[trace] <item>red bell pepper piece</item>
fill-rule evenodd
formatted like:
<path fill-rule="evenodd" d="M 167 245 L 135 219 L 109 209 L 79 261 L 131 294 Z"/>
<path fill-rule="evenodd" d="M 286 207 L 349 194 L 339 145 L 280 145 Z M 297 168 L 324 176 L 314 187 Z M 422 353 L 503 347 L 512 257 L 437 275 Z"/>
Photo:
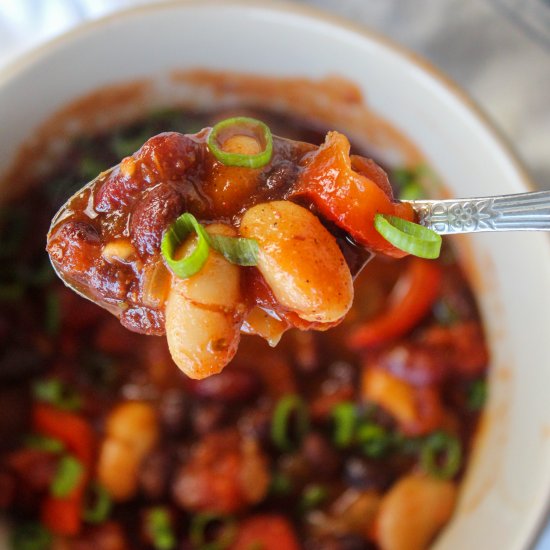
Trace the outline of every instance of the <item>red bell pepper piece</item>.
<path fill-rule="evenodd" d="M 49 496 L 44 499 L 41 509 L 41 522 L 52 532 L 58 535 L 67 536 L 73 536 L 79 533 L 82 521 L 81 517 L 84 492 L 84 485 L 80 486 L 70 496 L 63 498 L 58 498 Z"/>
<path fill-rule="evenodd" d="M 351 348 L 357 350 L 378 346 L 403 336 L 415 327 L 430 311 L 438 295 L 442 276 L 441 266 L 434 262 L 417 258 L 411 258 L 406 274 L 402 278 L 395 287 L 389 298 L 389 307 L 378 316 L 359 327 L 349 336 L 348 343 Z"/>
<path fill-rule="evenodd" d="M 319 149 L 307 155 L 304 166 L 296 185 L 292 197 L 304 197 L 312 202 L 321 215 L 346 231 L 360 244 L 375 252 L 395 257 L 402 257 L 408 254 L 392 246 L 374 227 L 374 216 L 378 213 L 392 215 L 411 221 L 416 218 L 410 204 L 393 202 L 391 188 L 384 172 L 376 165 L 355 157 L 349 158 L 350 144 L 345 136 L 337 132 L 328 132 L 325 143 Z"/>
<path fill-rule="evenodd" d="M 38 433 L 61 440 L 72 454 L 79 459 L 85 468 L 85 473 L 78 484 L 67 497 L 61 498 L 50 496 L 46 497 L 42 504 L 41 513 L 41 522 L 54 533 L 66 536 L 74 536 L 80 531 L 82 506 L 86 484 L 90 476 L 94 452 L 94 436 L 91 427 L 83 418 L 76 414 L 60 410 L 47 404 L 35 403 L 33 410 L 33 422 L 34 430 Z"/>
<path fill-rule="evenodd" d="M 61 410 L 49 405 L 41 403 L 35 403 L 33 410 L 33 425 L 36 432 L 51 437 L 58 439 L 64 443 L 68 450 L 72 453 L 82 462 L 85 467 L 90 468 L 92 465 L 94 450 L 94 435 L 90 426 L 87 421 L 77 414 Z"/>
<path fill-rule="evenodd" d="M 229 550 L 249 550 L 257 547 L 263 550 L 298 550 L 300 547 L 293 529 L 290 523 L 284 517 L 272 514 L 265 514 L 252 516 L 244 520 L 239 527 L 236 538 L 229 548 Z"/>

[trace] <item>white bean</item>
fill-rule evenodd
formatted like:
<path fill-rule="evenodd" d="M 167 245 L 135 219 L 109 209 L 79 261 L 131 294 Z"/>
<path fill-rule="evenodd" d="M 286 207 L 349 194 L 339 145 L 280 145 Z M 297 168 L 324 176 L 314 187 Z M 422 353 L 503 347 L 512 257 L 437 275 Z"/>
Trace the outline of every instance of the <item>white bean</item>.
<path fill-rule="evenodd" d="M 240 232 L 245 237 L 255 239 L 259 244 L 260 250 L 257 266 L 279 303 L 306 321 L 326 323 L 338 321 L 348 312 L 353 300 L 353 289 L 352 278 L 348 267 L 335 239 L 329 232 L 309 210 L 289 201 L 276 201 L 257 205 L 249 209 L 242 218 Z"/>
<path fill-rule="evenodd" d="M 119 405 L 108 415 L 106 423 L 106 435 L 100 447 L 97 469 L 97 478 L 115 501 L 122 501 L 130 499 L 135 493 L 137 488 L 139 467 L 143 459 L 154 447 L 159 437 L 159 431 L 156 413 L 150 403 L 131 401 Z"/>
<path fill-rule="evenodd" d="M 382 550 L 424 550 L 450 518 L 454 508 L 456 496 L 456 487 L 454 483 L 416 474 L 402 478 L 383 498 L 377 520 L 377 541 Z"/>
<path fill-rule="evenodd" d="M 169 348 L 173 359 L 180 369 L 191 378 L 200 379 L 220 372 L 233 357 L 236 352 L 240 338 L 240 329 L 246 309 L 241 295 L 239 266 L 230 263 L 218 252 L 210 250 L 209 256 L 203 268 L 195 275 L 186 279 L 181 279 L 173 275 L 169 294 L 166 303 L 166 334 Z M 207 227 L 208 232 L 229 235 L 230 229 L 224 226 L 213 225 Z"/>

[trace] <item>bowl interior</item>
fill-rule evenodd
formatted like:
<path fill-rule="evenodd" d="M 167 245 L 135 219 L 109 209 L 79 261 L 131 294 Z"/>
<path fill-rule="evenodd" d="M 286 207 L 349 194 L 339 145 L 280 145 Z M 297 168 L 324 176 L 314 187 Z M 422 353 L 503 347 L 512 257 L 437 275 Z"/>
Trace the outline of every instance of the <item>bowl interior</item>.
<path fill-rule="evenodd" d="M 156 100 L 171 96 L 168 76 L 172 71 L 199 68 L 315 78 L 338 74 L 356 83 L 374 110 L 413 140 L 456 197 L 522 192 L 528 184 L 519 167 L 493 132 L 460 94 L 420 62 L 375 36 L 299 8 L 239 2 L 200 1 L 139 8 L 85 26 L 30 55 L 0 74 L 0 116 L 4 130 L 0 139 L 0 172 L 9 165 L 21 143 L 29 138 L 37 125 L 69 102 L 103 86 L 153 77 Z M 435 546 L 440 549 L 526 548 L 543 516 L 550 487 L 550 410 L 545 404 L 550 383 L 548 328 L 550 324 L 550 250 L 546 237 L 535 234 L 483 235 L 457 240 L 483 312 L 492 355 L 490 400 L 455 517 Z"/>

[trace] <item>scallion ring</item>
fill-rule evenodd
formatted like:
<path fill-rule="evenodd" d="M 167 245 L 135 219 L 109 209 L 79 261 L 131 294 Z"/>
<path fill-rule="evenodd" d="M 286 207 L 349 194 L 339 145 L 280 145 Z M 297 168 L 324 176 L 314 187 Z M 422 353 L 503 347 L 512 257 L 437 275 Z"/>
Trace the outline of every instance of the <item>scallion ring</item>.
<path fill-rule="evenodd" d="M 214 235 L 209 235 L 205 229 L 191 213 L 184 213 L 176 219 L 164 235 L 161 244 L 161 252 L 169 268 L 180 278 L 189 278 L 201 270 L 208 258 L 210 248 L 214 249 L 224 256 L 231 263 L 243 266 L 252 266 L 257 264 L 258 248 L 258 243 L 252 239 Z M 178 250 L 192 232 L 196 233 L 197 241 L 194 247 L 187 255 L 182 258 L 177 257 Z"/>
<path fill-rule="evenodd" d="M 459 440 L 454 436 L 444 432 L 436 432 L 427 437 L 422 446 L 420 453 L 420 462 L 424 471 L 433 476 L 442 479 L 450 479 L 457 473 L 461 466 L 462 454 L 462 448 Z"/>
<path fill-rule="evenodd" d="M 65 449 L 65 445 L 61 440 L 54 438 L 38 434 L 31 434 L 25 438 L 25 446 L 29 448 L 35 449 L 51 453 L 62 453 Z"/>
<path fill-rule="evenodd" d="M 161 506 L 160 506 L 149 509 L 146 515 L 146 528 L 147 532 L 151 538 L 153 547 L 157 550 L 173 550 L 176 546 L 177 542 L 175 534 L 173 529 L 171 516 L 168 510 Z"/>
<path fill-rule="evenodd" d="M 345 401 L 337 404 L 332 408 L 331 415 L 334 425 L 333 441 L 336 447 L 341 448 L 346 448 L 350 446 L 353 441 L 357 420 L 357 409 L 355 404 L 349 401 Z"/>
<path fill-rule="evenodd" d="M 307 486 L 303 491 L 300 503 L 300 508 L 304 511 L 310 510 L 315 508 L 319 506 L 324 503 L 327 499 L 329 495 L 328 489 L 323 485 L 317 484 L 313 484 Z"/>
<path fill-rule="evenodd" d="M 80 461 L 73 456 L 69 455 L 64 455 L 59 461 L 54 478 L 51 483 L 50 488 L 51 495 L 57 498 L 64 498 L 70 495 L 73 490 L 78 486 L 84 474 L 84 467 Z"/>
<path fill-rule="evenodd" d="M 161 252 L 167 265 L 173 272 L 177 276 L 184 279 L 192 276 L 198 272 L 204 265 L 208 258 L 209 250 L 209 242 L 208 235 L 203 227 L 191 213 L 184 213 L 171 225 L 164 235 L 161 244 Z M 193 232 L 197 235 L 197 240 L 194 247 L 187 255 L 182 258 L 177 258 L 177 252 L 186 239 Z"/>
<path fill-rule="evenodd" d="M 227 166 L 231 166 L 253 168 L 261 168 L 270 162 L 272 156 L 273 146 L 273 140 L 271 132 L 268 126 L 262 122 L 253 118 L 247 117 L 235 117 L 221 121 L 214 126 L 209 134 L 207 143 L 210 150 L 217 160 Z M 241 136 L 254 139 L 259 145 L 261 149 L 258 153 L 249 154 L 224 150 L 224 145 L 237 136 Z"/>
<path fill-rule="evenodd" d="M 194 548 L 202 550 L 223 550 L 232 544 L 235 538 L 237 529 L 235 521 L 232 517 L 214 513 L 202 513 L 196 515 L 192 518 L 189 533 L 190 541 Z M 214 540 L 208 542 L 207 531 L 209 525 L 219 523 L 219 536 Z"/>
<path fill-rule="evenodd" d="M 392 443 L 392 439 L 391 435 L 386 429 L 379 425 L 372 422 L 367 422 L 360 425 L 357 430 L 357 441 L 365 455 L 372 458 L 379 458 L 385 454 L 389 449 Z"/>
<path fill-rule="evenodd" d="M 49 379 L 38 380 L 33 386 L 33 394 L 36 399 L 43 402 L 48 403 L 62 409 L 74 411 L 80 409 L 82 405 L 82 399 L 73 389 L 66 385 L 59 378 L 47 378 Z"/>
<path fill-rule="evenodd" d="M 112 506 L 112 502 L 109 494 L 103 486 L 97 483 L 95 483 L 90 486 L 87 497 L 88 499 L 82 514 L 84 520 L 89 523 L 96 524 L 104 522 L 109 516 Z"/>
<path fill-rule="evenodd" d="M 433 259 L 439 256 L 442 241 L 441 236 L 436 233 L 432 230 L 415 223 L 393 216 L 381 214 L 376 214 L 374 218 L 374 226 L 378 233 L 394 246 L 399 249 L 419 257 L 429 259 Z"/>
<path fill-rule="evenodd" d="M 292 418 L 295 417 L 296 435 L 300 441 L 305 435 L 309 429 L 309 416 L 306 404 L 298 395 L 290 394 L 282 397 L 277 404 L 274 411 L 271 426 L 271 437 L 273 442 L 280 450 L 287 451 L 292 449 L 295 445 L 292 435 Z"/>

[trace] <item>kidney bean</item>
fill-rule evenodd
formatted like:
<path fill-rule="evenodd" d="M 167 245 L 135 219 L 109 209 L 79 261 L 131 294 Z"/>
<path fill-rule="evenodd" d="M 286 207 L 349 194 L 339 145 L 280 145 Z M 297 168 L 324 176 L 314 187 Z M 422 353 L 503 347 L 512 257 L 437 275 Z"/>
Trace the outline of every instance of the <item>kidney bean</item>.
<path fill-rule="evenodd" d="M 131 217 L 130 230 L 132 241 L 141 255 L 149 254 L 151 255 L 158 251 L 164 231 L 184 209 L 185 201 L 184 195 L 170 182 L 159 184 L 143 195 L 133 212 Z"/>
<path fill-rule="evenodd" d="M 166 132 L 157 135 L 150 139 L 131 157 L 123 161 L 120 167 L 115 169 L 108 177 L 96 193 L 94 200 L 94 206 L 97 212 L 108 212 L 115 209 L 132 204 L 143 190 L 163 181 L 180 181 L 187 171 L 195 165 L 200 152 L 200 145 L 187 136 L 173 132 Z"/>
<path fill-rule="evenodd" d="M 230 366 L 220 373 L 201 380 L 194 380 L 189 383 L 189 388 L 190 392 L 199 397 L 211 399 L 224 403 L 241 402 L 251 399 L 258 394 L 261 388 L 261 383 L 258 375 L 250 369 L 241 368 Z"/>

